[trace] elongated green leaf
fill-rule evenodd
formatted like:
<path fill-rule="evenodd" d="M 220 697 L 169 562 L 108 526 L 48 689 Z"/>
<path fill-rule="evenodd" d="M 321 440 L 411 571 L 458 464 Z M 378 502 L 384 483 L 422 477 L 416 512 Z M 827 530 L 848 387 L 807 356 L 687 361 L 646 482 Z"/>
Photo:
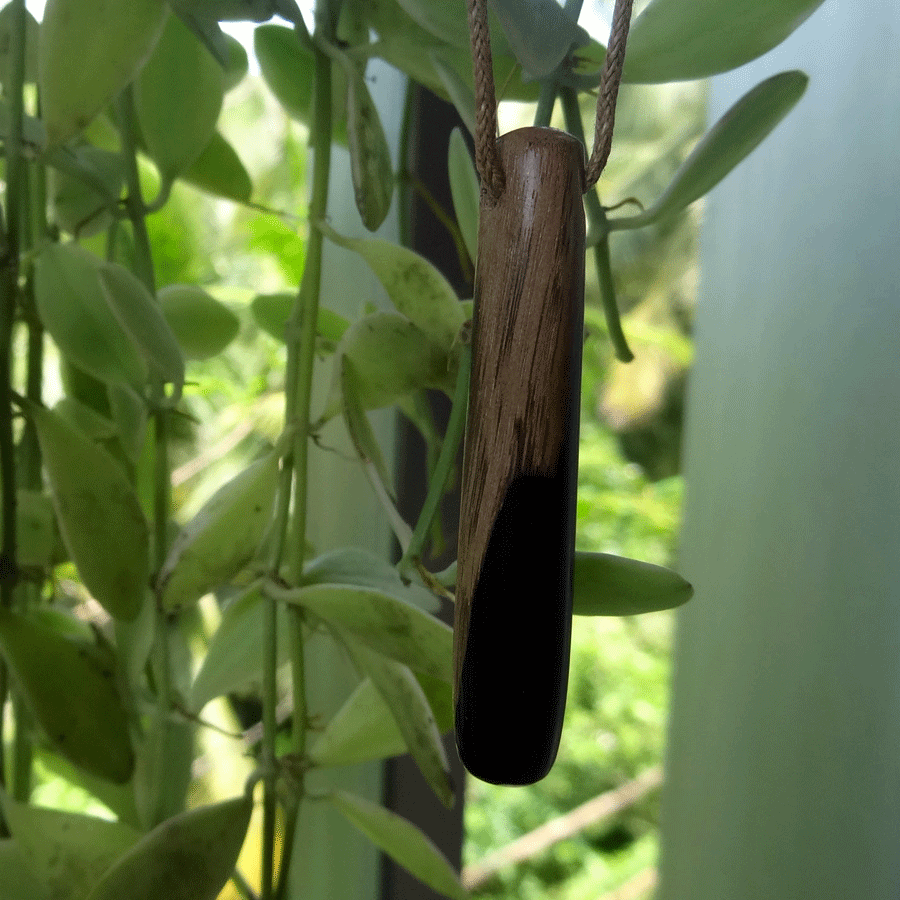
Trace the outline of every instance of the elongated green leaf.
<path fill-rule="evenodd" d="M 675 175 L 669 186 L 656 203 L 644 214 L 639 217 L 642 222 L 659 221 L 680 211 L 710 190 L 755 149 L 799 101 L 806 89 L 808 77 L 800 71 L 787 71 L 772 76 L 759 84 L 733 105 L 701 140 Z"/>
<path fill-rule="evenodd" d="M 249 201 L 253 187 L 249 173 L 235 150 L 220 133 L 216 130 L 198 157 L 182 174 L 182 179 L 211 194 L 242 202 Z"/>
<path fill-rule="evenodd" d="M 442 83 L 449 98 L 469 132 L 474 135 L 475 131 L 475 102 L 473 89 L 462 77 L 450 61 L 438 51 L 432 51 L 429 55 L 432 64 Z"/>
<path fill-rule="evenodd" d="M 205 359 L 215 356 L 224 350 L 238 334 L 240 321 L 232 311 L 200 288 L 192 285 L 169 285 L 158 292 L 162 313 L 173 332 L 185 356 L 190 359 Z"/>
<path fill-rule="evenodd" d="M 285 341 L 287 323 L 296 297 L 296 293 L 285 293 L 257 295 L 251 303 L 251 311 L 257 325 L 277 340 Z M 350 326 L 348 319 L 320 305 L 317 316 L 317 333 L 318 337 L 317 348 L 320 352 L 333 352 L 341 338 Z"/>
<path fill-rule="evenodd" d="M 210 53 L 176 16 L 171 16 L 153 53 L 137 79 L 135 87 L 135 105 L 142 136 L 148 150 L 164 177 L 175 178 L 195 162 L 213 137 L 224 97 L 224 77 L 222 69 Z"/>
<path fill-rule="evenodd" d="M 56 561 L 61 539 L 57 529 L 55 512 L 50 496 L 40 491 L 18 489 L 17 494 L 16 517 L 17 549 L 17 561 L 22 566 L 46 567 Z"/>
<path fill-rule="evenodd" d="M 374 588 L 394 596 L 398 599 L 415 605 L 427 612 L 435 612 L 439 607 L 439 601 L 431 592 L 414 582 L 405 583 L 394 566 L 370 551 L 356 546 L 330 550 L 308 562 L 304 570 L 304 584 L 343 584 Z"/>
<path fill-rule="evenodd" d="M 74 149 L 64 157 L 72 164 L 67 171 L 52 170 L 52 198 L 56 221 L 61 227 L 71 234 L 86 237 L 96 234 L 108 227 L 113 220 L 113 215 L 124 181 L 124 163 L 120 153 L 85 145 Z"/>
<path fill-rule="evenodd" d="M 343 766 L 398 755 L 407 751 L 406 743 L 390 710 L 370 678 L 365 677 L 319 735 L 310 752 L 310 761 L 318 767 Z M 453 725 L 452 690 L 446 682 L 419 673 L 417 677 L 435 717 L 440 734 L 446 733 Z"/>
<path fill-rule="evenodd" d="M 131 462 L 136 464 L 143 450 L 147 434 L 148 410 L 145 400 L 127 385 L 107 385 L 111 413 L 116 426 L 119 442 L 126 456 Z"/>
<path fill-rule="evenodd" d="M 0 83 L 8 97 L 10 89 L 8 81 L 11 68 L 11 49 L 13 45 L 14 11 L 12 4 L 6 4 L 0 11 Z M 25 83 L 33 84 L 37 82 L 38 74 L 38 58 L 39 24 L 31 13 L 25 11 Z"/>
<path fill-rule="evenodd" d="M 1 794 L 4 817 L 30 870 L 54 897 L 84 897 L 109 867 L 140 838 L 140 833 L 126 825 L 83 814 L 32 806 L 17 802 Z"/>
<path fill-rule="evenodd" d="M 208 701 L 230 692 L 245 689 L 252 685 L 261 683 L 263 658 L 260 648 L 264 646 L 266 605 L 267 600 L 254 588 L 235 598 L 225 610 L 220 623 L 214 634 L 192 685 L 190 699 L 191 708 L 199 712 Z M 289 638 L 284 612 L 280 604 L 277 613 L 279 621 L 278 634 L 277 665 L 286 662 L 289 654 Z"/>
<path fill-rule="evenodd" d="M 134 767 L 134 757 L 130 741 L 128 720 L 115 686 L 115 675 L 106 658 L 101 658 L 94 645 L 72 640 L 44 625 L 2 607 L 0 611 L 0 649 L 34 719 L 43 730 L 55 751 L 89 773 L 117 783 L 128 782 Z"/>
<path fill-rule="evenodd" d="M 429 387 L 451 391 L 455 380 L 456 367 L 453 359 L 432 339 L 404 316 L 395 313 L 377 312 L 364 317 L 349 328 L 342 338 L 335 352 L 331 388 L 321 422 L 339 413 L 342 407 L 341 372 L 344 358 L 350 359 L 355 371 L 358 402 L 363 409 L 378 409 L 392 404 L 416 390 Z"/>
<path fill-rule="evenodd" d="M 492 5 L 515 55 L 526 72 L 536 79 L 545 77 L 554 71 L 573 47 L 589 43 L 590 38 L 586 31 L 575 23 L 555 0 L 492 0 Z"/>
<path fill-rule="evenodd" d="M 100 0 L 47 0 L 41 25 L 39 45 L 39 79 L 42 110 L 50 146 L 61 145 L 87 125 L 135 76 L 155 46 L 168 16 L 168 4 L 161 0 L 130 0 L 126 2 L 107 3 Z"/>
<path fill-rule="evenodd" d="M 459 2 L 444 2 L 436 3 L 431 0 L 398 0 L 399 6 L 416 22 L 432 34 L 451 44 L 464 49 L 469 49 L 469 35 L 466 4 Z"/>
<path fill-rule="evenodd" d="M 292 118 L 307 125 L 312 123 L 312 91 L 314 67 L 312 52 L 297 35 L 294 29 L 272 24 L 258 26 L 254 31 L 254 49 L 264 80 L 278 101 Z M 333 121 L 335 126 L 334 139 L 341 144 L 347 144 L 346 118 L 346 104 L 347 90 L 345 69 L 338 63 L 333 63 Z"/>
<path fill-rule="evenodd" d="M 820 6 L 822 0 L 663 0 L 653 0 L 633 22 L 628 43 L 624 74 L 625 82 L 652 83 L 704 78 L 738 67 L 767 52 L 784 40 Z"/>
<path fill-rule="evenodd" d="M 422 687 L 408 667 L 362 646 L 350 644 L 352 655 L 365 674 L 369 677 L 389 709 L 409 751 L 426 780 L 444 805 L 451 808 L 455 798 L 450 776 L 449 764 L 435 718 Z"/>
<path fill-rule="evenodd" d="M 186 811 L 163 822 L 138 842 L 109 869 L 89 895 L 88 900 L 162 900 L 215 900 L 233 872 L 246 833 L 253 807 L 252 797 L 243 797 Z"/>
<path fill-rule="evenodd" d="M 185 526 L 173 543 L 158 576 L 157 590 L 164 610 L 172 612 L 194 603 L 205 593 L 228 582 L 253 558 L 265 533 L 269 520 L 277 486 L 279 468 L 277 454 L 271 453 L 257 461 L 220 488 Z"/>
<path fill-rule="evenodd" d="M 28 863 L 22 848 L 12 839 L 0 839 L 0 895 L 6 900 L 55 900 L 50 893 L 37 879 Z"/>
<path fill-rule="evenodd" d="M 160 377 L 174 385 L 176 396 L 180 396 L 185 376 L 185 364 L 178 341 L 163 314 L 160 305 L 138 278 L 122 266 L 115 263 L 106 263 L 99 268 L 99 279 L 105 298 L 118 322 L 140 350 L 151 367 Z"/>
<path fill-rule="evenodd" d="M 458 299 L 453 289 L 441 273 L 426 259 L 410 249 L 375 238 L 355 239 L 342 236 L 325 223 L 319 223 L 320 228 L 334 243 L 358 253 L 367 263 L 382 284 L 391 302 L 398 311 L 448 352 L 455 346 L 464 319 Z"/>
<path fill-rule="evenodd" d="M 389 212 L 394 186 L 394 178 L 386 136 L 376 107 L 364 79 L 363 74 L 347 56 L 341 56 L 346 61 L 343 67 L 347 77 L 347 130 L 352 179 L 356 204 L 364 225 L 370 231 L 375 231 L 383 222 Z"/>
<path fill-rule="evenodd" d="M 637 560 L 606 554 L 575 551 L 573 613 L 579 615 L 627 616 L 673 608 L 686 603 L 693 594 L 693 588 L 685 579 L 670 569 Z"/>
<path fill-rule="evenodd" d="M 374 649 L 412 668 L 449 682 L 452 676 L 452 630 L 446 625 L 417 607 L 380 590 L 343 584 L 319 584 L 277 592 L 277 598 L 306 607 L 316 615 L 347 631 Z"/>
<path fill-rule="evenodd" d="M 143 385 L 146 379 L 147 369 L 133 342 L 123 329 L 105 301 L 100 279 L 101 260 L 74 244 L 48 245 L 35 260 L 35 287 L 38 310 L 44 325 L 64 355 L 85 372 L 104 382 Z"/>
<path fill-rule="evenodd" d="M 143 601 L 149 575 L 149 530 L 136 494 L 118 463 L 101 448 L 53 412 L 34 406 L 28 410 L 36 427 L 62 538 L 87 588 L 112 616 L 130 621 L 136 616 Z"/>
<path fill-rule="evenodd" d="M 342 814 L 372 840 L 377 846 L 429 887 L 455 900 L 466 900 L 467 895 L 451 865 L 429 838 L 411 822 L 380 806 L 362 798 L 344 791 L 336 791 L 329 794 L 328 798 Z"/>
<path fill-rule="evenodd" d="M 462 132 L 457 128 L 452 131 L 449 141 L 448 158 L 448 166 L 451 195 L 458 224 L 471 259 L 477 260 L 477 252 L 480 202 L 480 188 L 477 173 Z"/>
<path fill-rule="evenodd" d="M 390 498 L 396 500 L 391 478 L 378 442 L 360 401 L 359 377 L 356 373 L 355 367 L 351 359 L 345 355 L 340 355 L 340 380 L 342 396 L 342 407 L 345 423 L 355 449 L 362 462 L 372 464 L 383 487 Z"/>

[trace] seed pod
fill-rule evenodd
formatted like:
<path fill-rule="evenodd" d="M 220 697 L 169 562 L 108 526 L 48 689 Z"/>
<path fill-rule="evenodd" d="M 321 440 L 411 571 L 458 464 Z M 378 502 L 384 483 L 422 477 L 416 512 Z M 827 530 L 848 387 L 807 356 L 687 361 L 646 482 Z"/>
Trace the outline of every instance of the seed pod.
<path fill-rule="evenodd" d="M 456 734 L 462 760 L 475 776 L 494 783 L 525 784 L 539 780 L 549 771 L 556 754 L 564 714 L 570 639 L 584 285 L 585 222 L 583 209 L 584 153 L 581 143 L 561 131 L 525 127 L 501 137 L 499 147 L 507 186 L 497 202 L 482 193 L 474 312 L 472 370 L 463 471 L 455 639 Z"/>

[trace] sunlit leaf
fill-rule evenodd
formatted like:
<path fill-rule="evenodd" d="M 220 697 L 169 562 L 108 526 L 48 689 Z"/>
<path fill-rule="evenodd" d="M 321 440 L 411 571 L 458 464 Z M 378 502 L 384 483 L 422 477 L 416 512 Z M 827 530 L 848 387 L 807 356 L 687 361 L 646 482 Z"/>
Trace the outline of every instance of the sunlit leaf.
<path fill-rule="evenodd" d="M 451 808 L 455 799 L 448 761 L 435 718 L 423 689 L 410 669 L 403 664 L 387 658 L 360 645 L 351 646 L 351 653 L 364 673 L 369 677 L 389 709 L 409 751 L 426 780 L 444 805 Z"/>
<path fill-rule="evenodd" d="M 821 5 L 822 0 L 663 0 L 653 0 L 633 22 L 628 41 L 624 81 L 651 83 L 705 78 L 740 66 L 769 51 L 783 41 Z"/>
<path fill-rule="evenodd" d="M 220 133 L 216 130 L 198 157 L 182 174 L 182 179 L 212 194 L 244 203 L 250 199 L 253 188 L 249 173 L 235 150 Z"/>
<path fill-rule="evenodd" d="M 808 83 L 808 77 L 800 71 L 787 71 L 772 76 L 759 84 L 733 105 L 701 140 L 675 175 L 669 186 L 656 203 L 638 219 L 642 222 L 658 221 L 678 212 L 709 191 L 752 152 L 782 120 L 801 98 Z"/>
<path fill-rule="evenodd" d="M 693 588 L 685 579 L 670 569 L 637 560 L 607 554 L 576 551 L 574 567 L 573 614 L 580 615 L 626 616 L 673 608 L 686 603 L 693 594 Z"/>
<path fill-rule="evenodd" d="M 448 166 L 451 195 L 458 223 L 467 249 L 472 260 L 477 259 L 478 230 L 479 225 L 480 191 L 478 176 L 467 145 L 461 131 L 457 127 L 451 134 L 449 141 Z"/>
<path fill-rule="evenodd" d="M 318 584 L 285 590 L 276 593 L 279 599 L 302 606 L 321 618 L 347 631 L 374 649 L 413 668 L 449 682 L 452 675 L 452 630 L 442 622 L 415 606 L 381 590 L 340 584 Z"/>
<path fill-rule="evenodd" d="M 344 791 L 334 791 L 328 795 L 328 800 L 350 821 L 389 856 L 428 886 L 454 900 L 466 900 L 467 894 L 450 864 L 433 842 L 416 826 L 407 820 L 377 804 Z"/>

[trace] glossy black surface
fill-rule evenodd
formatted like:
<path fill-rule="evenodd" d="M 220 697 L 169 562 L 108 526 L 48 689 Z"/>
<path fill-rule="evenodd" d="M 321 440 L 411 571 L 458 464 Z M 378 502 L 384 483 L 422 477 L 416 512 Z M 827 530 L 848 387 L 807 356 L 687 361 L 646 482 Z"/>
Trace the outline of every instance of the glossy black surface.
<path fill-rule="evenodd" d="M 490 783 L 516 785 L 535 783 L 549 772 L 557 753 L 564 716 L 570 645 L 575 482 L 571 456 L 565 451 L 555 476 L 519 475 L 510 485 L 495 523 L 473 599 L 469 628 L 456 705 L 456 737 L 461 759 L 470 773 Z"/>

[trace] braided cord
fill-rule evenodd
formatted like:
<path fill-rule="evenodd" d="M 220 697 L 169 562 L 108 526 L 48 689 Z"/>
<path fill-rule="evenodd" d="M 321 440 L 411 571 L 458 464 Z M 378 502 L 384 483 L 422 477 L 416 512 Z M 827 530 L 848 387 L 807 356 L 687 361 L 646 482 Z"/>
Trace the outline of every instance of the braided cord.
<path fill-rule="evenodd" d="M 615 119 L 616 102 L 623 71 L 627 40 L 629 31 L 633 0 L 616 0 L 610 36 L 600 83 L 595 124 L 594 145 L 586 172 L 586 186 L 589 190 L 596 184 L 608 160 L 611 150 Z"/>
<path fill-rule="evenodd" d="M 475 148 L 476 166 L 484 187 L 496 201 L 503 192 L 505 181 L 497 146 L 498 124 L 487 8 L 487 0 L 468 0 L 468 17 L 472 49 L 476 107 L 476 123 Z"/>

